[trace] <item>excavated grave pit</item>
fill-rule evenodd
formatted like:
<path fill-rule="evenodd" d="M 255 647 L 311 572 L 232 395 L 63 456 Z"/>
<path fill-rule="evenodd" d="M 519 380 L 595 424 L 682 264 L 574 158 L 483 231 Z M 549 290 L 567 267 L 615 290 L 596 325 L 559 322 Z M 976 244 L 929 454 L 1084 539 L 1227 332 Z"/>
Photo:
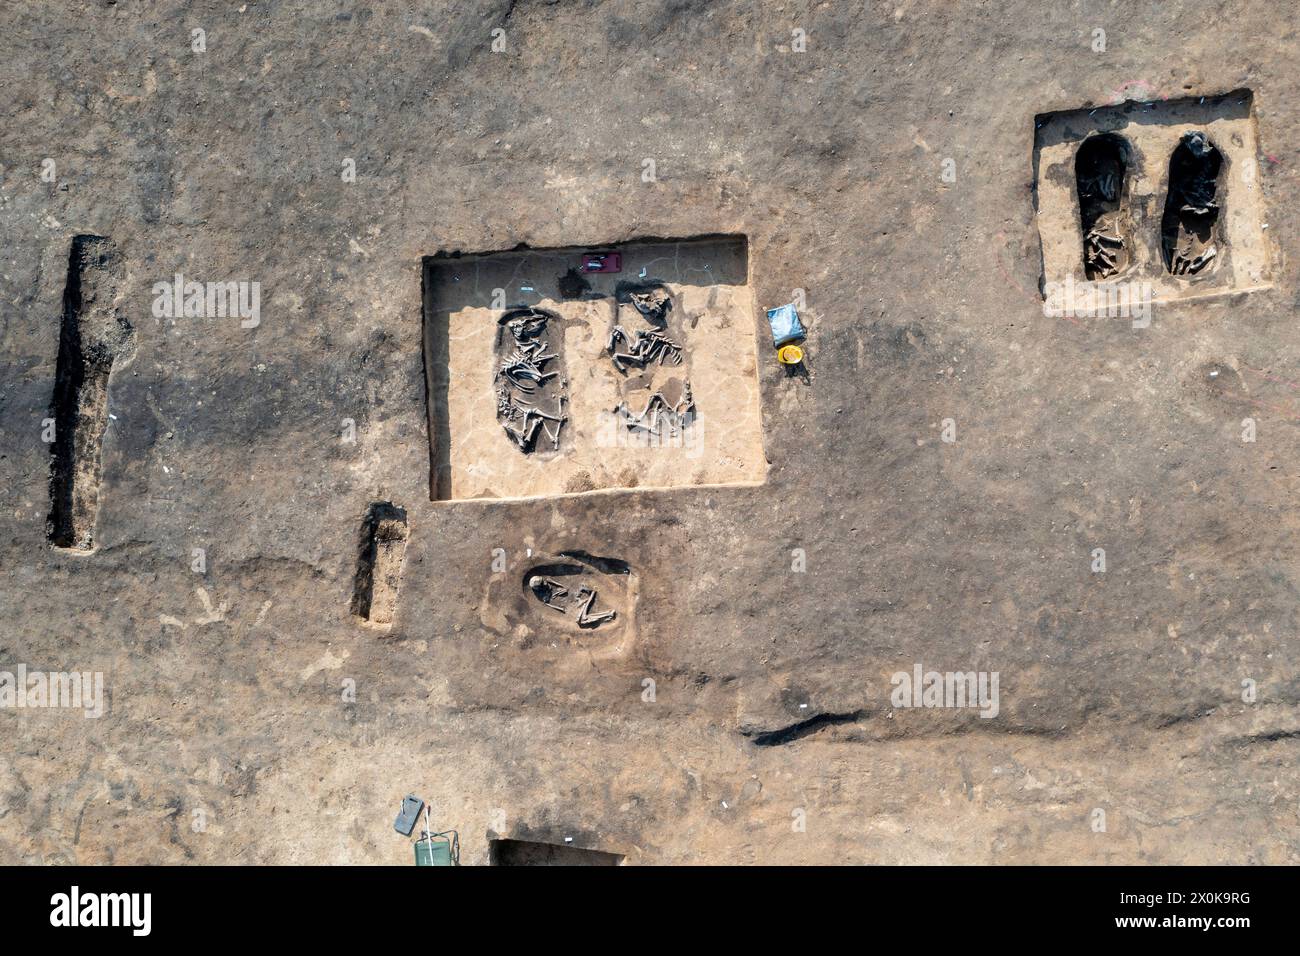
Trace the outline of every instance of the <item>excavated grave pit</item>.
<path fill-rule="evenodd" d="M 424 261 L 424 341 L 430 444 L 430 496 L 432 500 L 539 497 L 609 489 L 762 483 L 766 475 L 757 374 L 757 311 L 749 282 L 747 245 L 744 237 L 710 237 L 687 240 L 651 240 L 618 245 L 427 257 Z"/>
<path fill-rule="evenodd" d="M 1123 272 L 1130 259 L 1131 228 L 1130 217 L 1126 215 L 1125 188 L 1128 182 L 1128 146 L 1124 138 L 1111 134 L 1088 137 L 1076 153 L 1075 171 L 1083 240 L 1084 269 L 1089 280 L 1105 279 Z"/>
<path fill-rule="evenodd" d="M 569 845 L 507 839 L 496 839 L 489 842 L 489 861 L 491 866 L 617 866 L 622 864 L 624 857 L 619 854 Z"/>
<path fill-rule="evenodd" d="M 1177 275 L 1194 275 L 1206 268 L 1213 269 L 1217 248 L 1220 207 L 1218 196 L 1223 164 L 1219 149 L 1199 131 L 1189 131 L 1183 135 L 1170 160 L 1167 197 L 1162 222 L 1162 241 L 1163 261 L 1168 272 Z"/>
<path fill-rule="evenodd" d="M 134 348 L 134 330 L 117 305 L 125 266 L 113 242 L 105 237 L 81 235 L 72 239 L 59 341 L 54 392 L 51 400 L 50 419 L 54 424 L 54 439 L 51 443 L 50 508 L 46 534 L 53 546 L 85 552 L 93 550 L 101 475 L 101 444 L 108 424 L 109 382 L 115 363 L 131 354 Z"/>
<path fill-rule="evenodd" d="M 370 506 L 362 523 L 358 543 L 358 557 L 352 604 L 352 612 L 369 625 L 386 628 L 392 624 L 395 614 L 408 533 L 406 511 L 388 502 L 377 502 Z"/>
<path fill-rule="evenodd" d="M 597 555 L 577 548 L 557 551 L 533 551 L 517 573 L 489 573 L 478 606 L 483 633 L 511 643 L 514 661 L 532 672 L 557 667 L 565 673 L 581 674 L 595 663 L 627 661 L 637 649 L 637 610 L 641 580 L 631 564 L 619 557 Z"/>
<path fill-rule="evenodd" d="M 1034 178 L 1038 225 L 1042 247 L 1044 284 L 1130 281 L 1150 282 L 1155 303 L 1270 287 L 1274 266 L 1258 180 L 1258 146 L 1251 91 L 1239 90 L 1221 95 L 1149 102 L 1127 101 L 1118 105 L 1042 114 L 1035 119 Z M 1188 142 L 1207 144 L 1213 158 L 1213 183 L 1206 186 L 1200 165 L 1187 163 Z M 1194 215 L 1186 211 L 1189 198 L 1199 203 L 1209 194 L 1213 205 Z"/>

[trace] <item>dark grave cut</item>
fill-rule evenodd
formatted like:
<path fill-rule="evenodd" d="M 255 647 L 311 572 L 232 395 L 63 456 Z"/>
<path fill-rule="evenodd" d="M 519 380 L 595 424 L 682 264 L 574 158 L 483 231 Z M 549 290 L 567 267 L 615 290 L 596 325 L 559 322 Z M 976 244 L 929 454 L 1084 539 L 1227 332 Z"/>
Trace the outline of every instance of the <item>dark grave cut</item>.
<path fill-rule="evenodd" d="M 387 627 L 394 621 L 408 534 L 406 510 L 387 502 L 377 502 L 370 505 L 363 520 L 358 539 L 358 555 L 351 611 L 364 621 L 374 626 Z"/>
<path fill-rule="evenodd" d="M 1130 226 L 1125 208 L 1125 186 L 1129 162 L 1127 141 L 1114 134 L 1102 134 L 1090 137 L 1080 146 L 1075 159 L 1076 186 L 1080 210 L 1085 273 L 1089 279 L 1105 279 L 1122 272 L 1130 262 L 1129 234 Z"/>
<path fill-rule="evenodd" d="M 1175 275 L 1194 275 L 1214 266 L 1217 253 L 1216 236 L 1220 213 L 1218 186 L 1223 166 L 1222 154 L 1203 132 L 1196 130 L 1183 135 L 1169 161 L 1168 188 L 1161 227 L 1163 261 L 1168 272 Z"/>
<path fill-rule="evenodd" d="M 508 839 L 494 839 L 489 842 L 489 863 L 493 866 L 619 866 L 625 858 L 620 854 L 570 845 Z"/>
<path fill-rule="evenodd" d="M 566 406 L 568 382 L 565 376 L 563 357 L 564 339 L 559 318 L 555 313 L 534 307 L 510 311 L 499 320 L 495 348 L 498 364 L 494 379 L 498 421 L 509 440 L 526 455 L 541 449 L 559 451 L 564 426 L 567 422 Z"/>
<path fill-rule="evenodd" d="M 102 439 L 107 426 L 110 376 L 115 364 L 134 349 L 134 329 L 116 307 L 124 270 L 116 245 L 104 237 L 79 235 L 72 239 L 64 294 L 54 390 L 50 416 L 54 422 L 54 439 L 51 444 L 50 511 L 47 526 L 48 539 L 57 547 L 83 551 L 92 551 L 100 497 Z"/>

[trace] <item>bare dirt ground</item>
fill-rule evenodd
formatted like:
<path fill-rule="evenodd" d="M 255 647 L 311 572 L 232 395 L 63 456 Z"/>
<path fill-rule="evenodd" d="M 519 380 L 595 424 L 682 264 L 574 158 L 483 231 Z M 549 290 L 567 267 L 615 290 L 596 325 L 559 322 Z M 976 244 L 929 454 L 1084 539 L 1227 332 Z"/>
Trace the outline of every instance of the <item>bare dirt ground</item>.
<path fill-rule="evenodd" d="M 418 792 L 462 838 L 465 863 L 486 863 L 495 837 L 605 850 L 633 863 L 1294 863 L 1300 860 L 1300 694 L 1294 504 L 1300 473 L 1294 252 L 1300 206 L 1295 19 L 1284 5 L 1245 2 L 855 3 L 579 0 L 385 4 L 7 2 L 0 18 L 0 670 L 102 672 L 107 705 L 98 719 L 73 708 L 0 708 L 0 863 L 411 863 L 411 848 L 391 827 L 401 796 Z M 421 283 L 424 256 L 743 234 L 748 252 L 766 480 L 753 486 L 610 490 L 525 501 L 431 501 Z M 1123 318 L 1045 318 L 1033 162 L 1036 115 L 1120 102 L 1208 95 L 1252 91 L 1259 195 L 1275 263 L 1265 287 L 1157 305 L 1147 328 Z M 122 258 L 113 301 L 134 335 L 110 369 L 91 551 L 51 546 L 51 418 L 73 236 L 108 237 Z M 602 637 L 518 612 L 527 568 L 568 549 L 627 561 L 637 592 L 617 591 L 630 619 Z M 407 535 L 390 623 L 355 615 L 359 530 L 376 502 L 403 509 Z M 896 706 L 893 676 L 915 668 L 999 674 L 998 711 Z M 156 283 L 259 282 L 259 318 L 159 315 Z M 761 311 L 796 299 L 806 297 L 806 377 L 777 365 Z"/>

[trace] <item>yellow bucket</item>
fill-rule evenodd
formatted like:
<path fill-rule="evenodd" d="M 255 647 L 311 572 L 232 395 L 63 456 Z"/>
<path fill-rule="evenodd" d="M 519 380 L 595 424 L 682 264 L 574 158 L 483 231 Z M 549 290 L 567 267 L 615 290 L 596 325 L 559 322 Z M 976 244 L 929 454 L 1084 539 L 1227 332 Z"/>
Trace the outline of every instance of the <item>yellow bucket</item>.
<path fill-rule="evenodd" d="M 777 353 L 778 361 L 785 365 L 796 365 L 802 362 L 804 356 L 801 348 L 796 345 L 785 345 L 779 349 Z"/>

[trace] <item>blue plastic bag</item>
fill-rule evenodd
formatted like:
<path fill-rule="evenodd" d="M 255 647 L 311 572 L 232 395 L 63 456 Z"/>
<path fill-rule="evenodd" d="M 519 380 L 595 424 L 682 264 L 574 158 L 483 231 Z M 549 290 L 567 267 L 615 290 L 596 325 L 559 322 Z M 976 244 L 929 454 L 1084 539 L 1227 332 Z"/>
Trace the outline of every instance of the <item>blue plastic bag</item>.
<path fill-rule="evenodd" d="M 789 304 L 767 311 L 766 315 L 772 330 L 774 345 L 778 347 L 785 343 L 805 337 L 805 331 L 803 327 L 793 304 Z"/>

